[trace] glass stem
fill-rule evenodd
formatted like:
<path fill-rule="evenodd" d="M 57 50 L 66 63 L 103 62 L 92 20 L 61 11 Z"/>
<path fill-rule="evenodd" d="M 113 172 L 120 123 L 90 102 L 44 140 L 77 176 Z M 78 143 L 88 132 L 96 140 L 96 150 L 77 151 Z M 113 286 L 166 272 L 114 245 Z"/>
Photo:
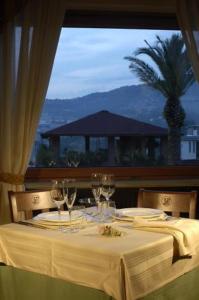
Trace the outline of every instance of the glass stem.
<path fill-rule="evenodd" d="M 61 208 L 59 204 L 58 209 L 58 216 L 61 221 Z M 61 232 L 62 230 L 62 226 L 60 222 L 59 229 Z"/>
<path fill-rule="evenodd" d="M 100 199 L 96 199 L 97 209 L 97 214 L 100 214 Z"/>
<path fill-rule="evenodd" d="M 71 209 L 68 209 L 69 213 L 69 217 L 70 227 L 71 229 Z"/>
<path fill-rule="evenodd" d="M 61 214 L 61 210 L 59 205 L 58 207 L 58 214 L 60 217 Z"/>

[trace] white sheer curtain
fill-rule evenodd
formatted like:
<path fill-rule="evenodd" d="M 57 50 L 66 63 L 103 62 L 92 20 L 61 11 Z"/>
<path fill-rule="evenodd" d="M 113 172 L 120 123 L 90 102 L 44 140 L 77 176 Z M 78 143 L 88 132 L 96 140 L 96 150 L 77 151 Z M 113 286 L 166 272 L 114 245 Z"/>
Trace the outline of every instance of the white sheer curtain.
<path fill-rule="evenodd" d="M 45 98 L 58 41 L 65 11 L 65 5 L 63 0 L 31 0 L 26 2 L 17 19 L 12 18 L 3 21 L 3 29 L 0 34 L 0 140 L 0 223 L 5 223 L 10 221 L 10 215 L 8 199 L 8 190 L 22 190 L 24 177 L 27 167 L 43 102 Z"/>
<path fill-rule="evenodd" d="M 197 0 L 178 0 L 177 3 L 177 15 L 180 27 L 184 38 L 189 55 L 195 75 L 195 76 L 198 82 L 199 80 L 199 1 Z"/>

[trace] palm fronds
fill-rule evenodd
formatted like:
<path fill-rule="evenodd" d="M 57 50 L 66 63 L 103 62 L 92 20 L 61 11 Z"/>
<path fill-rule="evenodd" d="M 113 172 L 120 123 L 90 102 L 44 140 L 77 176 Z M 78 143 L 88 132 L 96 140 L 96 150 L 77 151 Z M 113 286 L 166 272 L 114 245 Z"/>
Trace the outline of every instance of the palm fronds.
<path fill-rule="evenodd" d="M 187 56 L 187 52 L 181 35 L 177 34 L 173 34 L 171 38 L 163 40 L 158 36 L 156 36 L 156 43 L 152 46 L 145 40 L 147 47 L 138 48 L 135 52 L 134 55 L 125 57 L 130 63 L 129 67 L 132 72 L 136 73 L 138 77 L 142 82 L 147 84 L 155 89 L 160 91 L 166 98 L 163 114 L 167 122 L 168 126 L 168 164 L 174 164 L 180 161 L 180 141 L 181 127 L 184 125 L 185 113 L 180 101 L 180 97 L 185 94 L 185 93 L 194 81 L 194 77 L 190 63 Z M 138 58 L 139 55 L 144 55 L 148 58 L 147 62 Z M 155 66 L 154 68 L 148 63 L 151 60 Z"/>
<path fill-rule="evenodd" d="M 194 81 L 194 77 L 190 63 L 187 57 L 187 52 L 184 45 L 184 42 L 181 35 L 177 34 L 173 34 L 171 38 L 163 40 L 158 36 L 156 36 L 156 43 L 152 46 L 145 40 L 147 47 L 138 48 L 135 52 L 133 56 L 128 56 L 124 58 L 130 61 L 129 68 L 138 75 L 141 81 L 159 90 L 164 96 L 169 97 L 179 97 L 183 95 L 191 85 Z M 140 55 L 145 55 L 152 60 L 155 64 L 155 68 L 151 67 L 146 61 L 136 58 Z"/>

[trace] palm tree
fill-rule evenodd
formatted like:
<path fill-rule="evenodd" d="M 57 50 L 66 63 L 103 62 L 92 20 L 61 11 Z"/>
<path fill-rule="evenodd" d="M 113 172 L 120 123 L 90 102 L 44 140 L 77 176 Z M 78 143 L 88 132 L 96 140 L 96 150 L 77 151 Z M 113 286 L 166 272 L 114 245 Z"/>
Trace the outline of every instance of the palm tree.
<path fill-rule="evenodd" d="M 163 40 L 158 36 L 156 36 L 156 41 L 153 47 L 145 40 L 147 47 L 138 48 L 133 55 L 124 58 L 130 61 L 129 67 L 131 71 L 136 73 L 140 80 L 155 89 L 161 92 L 166 99 L 163 114 L 168 126 L 168 164 L 172 165 L 177 164 L 180 160 L 180 151 L 181 129 L 184 124 L 185 117 L 185 113 L 180 101 L 180 97 L 185 94 L 188 89 L 193 83 L 195 79 L 194 78 L 192 68 L 187 56 L 187 53 L 182 36 L 178 34 L 174 34 L 169 38 Z M 155 67 L 150 65 L 142 59 L 137 58 L 137 55 L 144 55 L 148 56 L 155 64 Z"/>

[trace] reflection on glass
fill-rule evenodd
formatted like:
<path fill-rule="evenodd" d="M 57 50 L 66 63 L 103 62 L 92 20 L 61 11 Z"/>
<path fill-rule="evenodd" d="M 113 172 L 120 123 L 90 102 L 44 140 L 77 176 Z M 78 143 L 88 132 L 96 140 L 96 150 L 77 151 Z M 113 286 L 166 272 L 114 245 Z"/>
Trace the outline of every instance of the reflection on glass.
<path fill-rule="evenodd" d="M 92 173 L 91 178 L 91 186 L 93 195 L 95 199 L 95 201 L 97 205 L 98 206 L 99 206 L 100 198 L 102 191 L 102 174 L 98 173 Z"/>
<path fill-rule="evenodd" d="M 61 204 L 62 206 L 65 202 L 64 191 L 64 183 L 63 181 L 53 180 L 52 183 L 51 190 L 50 195 L 51 193 L 51 199 L 53 203 L 55 203 L 58 209 L 58 213 L 60 216 L 61 212 Z"/>
<path fill-rule="evenodd" d="M 68 167 L 78 167 L 80 163 L 80 154 L 76 151 L 69 151 L 66 156 L 66 163 Z"/>
<path fill-rule="evenodd" d="M 103 196 L 104 196 L 107 201 L 109 201 L 110 197 L 112 196 L 115 191 L 115 188 L 114 175 L 110 174 L 103 174 L 102 177 L 102 190 L 101 192 Z"/>
<path fill-rule="evenodd" d="M 64 196 L 68 210 L 69 214 L 70 226 L 71 229 L 71 223 L 72 219 L 71 217 L 73 205 L 75 201 L 77 193 L 77 190 L 76 183 L 75 179 L 65 179 L 64 182 Z"/>

